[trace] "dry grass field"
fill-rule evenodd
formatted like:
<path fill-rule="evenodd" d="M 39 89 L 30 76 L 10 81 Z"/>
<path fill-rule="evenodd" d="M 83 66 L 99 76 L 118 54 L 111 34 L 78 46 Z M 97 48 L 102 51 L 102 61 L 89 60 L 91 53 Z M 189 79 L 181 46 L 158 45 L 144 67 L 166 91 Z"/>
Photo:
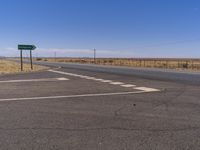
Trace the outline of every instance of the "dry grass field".
<path fill-rule="evenodd" d="M 96 62 L 94 62 L 94 59 L 90 58 L 48 58 L 37 58 L 37 61 L 41 61 L 58 62 L 74 63 L 91 64 L 96 63 L 94 64 L 109 65 L 123 66 L 136 67 L 157 68 L 175 69 L 180 70 L 200 70 L 200 59 L 174 59 L 176 58 L 168 59 L 149 58 L 144 58 L 146 59 L 138 58 L 100 58 L 96 59 Z"/>
<path fill-rule="evenodd" d="M 0 59 L 0 74 L 4 74 L 17 73 L 21 72 L 20 65 L 20 63 L 15 62 L 6 60 Z M 42 70 L 47 69 L 47 67 L 40 66 L 36 65 L 33 66 L 34 69 L 32 70 L 30 69 L 30 65 L 28 64 L 24 64 L 24 70 L 23 72 L 39 71 Z"/>

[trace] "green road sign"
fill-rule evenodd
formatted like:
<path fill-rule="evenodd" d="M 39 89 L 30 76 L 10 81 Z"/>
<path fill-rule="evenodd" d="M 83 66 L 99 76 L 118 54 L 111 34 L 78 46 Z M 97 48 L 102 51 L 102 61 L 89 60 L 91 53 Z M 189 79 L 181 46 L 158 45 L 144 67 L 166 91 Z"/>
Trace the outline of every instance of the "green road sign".
<path fill-rule="evenodd" d="M 18 50 L 35 50 L 36 48 L 36 46 L 32 45 L 18 45 Z"/>

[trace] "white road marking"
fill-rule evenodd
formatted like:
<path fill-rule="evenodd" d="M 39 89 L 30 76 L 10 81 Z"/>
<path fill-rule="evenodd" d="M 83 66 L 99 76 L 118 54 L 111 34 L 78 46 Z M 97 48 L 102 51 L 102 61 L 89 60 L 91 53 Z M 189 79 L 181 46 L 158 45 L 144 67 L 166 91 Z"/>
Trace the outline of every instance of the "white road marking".
<path fill-rule="evenodd" d="M 72 76 L 77 77 L 81 77 L 81 75 L 79 75 L 71 73 L 64 72 L 52 70 L 50 70 L 48 71 L 60 74 Z"/>
<path fill-rule="evenodd" d="M 125 92 L 109 93 L 103 93 L 93 94 L 89 94 L 73 95 L 59 96 L 55 96 L 39 97 L 35 97 L 19 98 L 14 98 L 4 99 L 0 99 L 0 101 L 18 101 L 33 100 L 37 100 L 52 99 L 56 99 L 69 98 L 73 98 L 88 97 L 92 97 L 107 96 L 122 95 L 138 94 L 144 93 L 148 93 L 149 92 L 141 91 L 137 91 L 133 92 Z"/>
<path fill-rule="evenodd" d="M 88 76 L 81 76 L 81 78 L 82 78 L 86 79 L 90 77 Z"/>
<path fill-rule="evenodd" d="M 114 81 L 108 80 L 103 80 L 100 82 L 107 83 L 112 82 Z"/>
<path fill-rule="evenodd" d="M 94 77 L 89 77 L 85 79 L 93 80 L 96 80 L 96 78 Z"/>
<path fill-rule="evenodd" d="M 103 79 L 93 79 L 96 81 L 103 81 Z"/>
<path fill-rule="evenodd" d="M 61 81 L 65 81 L 70 79 L 64 78 L 57 78 L 57 80 Z"/>
<path fill-rule="evenodd" d="M 148 92 L 156 92 L 161 90 L 159 90 L 154 88 L 142 87 L 137 87 L 133 89 L 140 90 Z"/>
<path fill-rule="evenodd" d="M 121 82 L 110 82 L 110 84 L 115 85 L 121 85 L 125 83 Z"/>
<path fill-rule="evenodd" d="M 60 71 L 50 70 L 48 71 L 56 73 L 66 75 L 77 77 L 78 77 L 86 79 L 98 81 L 107 83 L 105 82 L 113 82 L 110 80 L 98 79 L 98 78 L 87 76 L 81 75 L 70 73 Z"/>
<path fill-rule="evenodd" d="M 120 85 L 121 87 L 130 88 L 134 87 L 136 88 L 133 89 L 138 90 L 145 92 L 156 92 L 161 90 L 159 90 L 154 88 L 142 87 L 137 87 L 135 86 L 137 85 L 130 84 L 126 84 L 122 82 L 117 82 L 109 80 L 100 79 L 93 77 L 81 75 L 70 73 L 60 71 L 50 70 L 49 71 L 51 72 L 60 74 L 67 75 L 71 76 L 78 77 L 90 80 L 99 81 L 104 83 L 108 83 L 112 85 Z"/>
<path fill-rule="evenodd" d="M 125 85 L 120 85 L 120 86 L 128 88 L 135 87 L 136 87 L 136 85 L 130 84 L 123 84 Z"/>
<path fill-rule="evenodd" d="M 28 82 L 37 82 L 52 81 L 65 81 L 70 79 L 66 78 L 46 78 L 44 79 L 33 79 L 19 80 L 10 80 L 0 81 L 0 83 L 13 83 Z"/>

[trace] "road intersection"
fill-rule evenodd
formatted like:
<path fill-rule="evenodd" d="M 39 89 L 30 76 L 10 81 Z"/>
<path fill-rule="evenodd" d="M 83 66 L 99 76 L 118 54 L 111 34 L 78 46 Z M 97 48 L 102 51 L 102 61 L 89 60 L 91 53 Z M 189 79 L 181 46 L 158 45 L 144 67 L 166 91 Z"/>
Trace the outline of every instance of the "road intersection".
<path fill-rule="evenodd" d="M 59 64 L 62 67 L 53 66 L 48 70 L 40 72 L 0 76 L 0 135 L 1 149 L 57 149 L 61 150 L 70 149 L 85 149 L 89 150 L 100 149 L 110 150 L 113 149 L 118 150 L 125 149 L 129 150 L 136 149 L 183 149 L 187 147 L 194 149 L 199 147 L 200 119 L 199 106 L 200 88 L 195 84 L 189 84 L 172 81 L 150 79 L 149 77 L 139 77 L 131 73 L 128 75 L 104 71 L 88 70 L 88 68 L 77 69 L 70 66 Z"/>

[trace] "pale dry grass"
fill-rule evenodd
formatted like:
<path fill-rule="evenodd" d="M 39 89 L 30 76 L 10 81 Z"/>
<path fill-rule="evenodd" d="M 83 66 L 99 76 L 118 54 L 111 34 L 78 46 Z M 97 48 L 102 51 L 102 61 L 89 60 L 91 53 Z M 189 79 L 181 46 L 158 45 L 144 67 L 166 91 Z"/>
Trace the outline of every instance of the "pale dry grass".
<path fill-rule="evenodd" d="M 15 62 L 6 60 L 1 60 L 0 58 L 0 74 L 6 74 L 17 73 L 21 72 L 20 63 Z M 30 64 L 25 64 L 24 62 L 24 71 L 22 72 L 28 72 L 39 71 L 47 69 L 47 67 L 36 65 L 33 66 L 33 70 L 30 69 Z"/>

